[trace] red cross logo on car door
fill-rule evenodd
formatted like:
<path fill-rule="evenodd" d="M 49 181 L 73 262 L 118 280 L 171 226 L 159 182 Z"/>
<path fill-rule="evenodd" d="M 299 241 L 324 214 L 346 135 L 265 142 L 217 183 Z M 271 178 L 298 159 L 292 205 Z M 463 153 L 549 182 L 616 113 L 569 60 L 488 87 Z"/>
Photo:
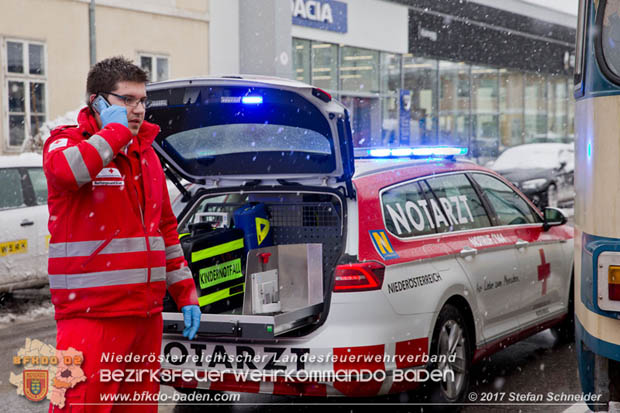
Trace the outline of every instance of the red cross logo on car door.
<path fill-rule="evenodd" d="M 547 263 L 546 261 L 544 249 L 540 248 L 539 251 L 541 262 L 541 264 L 537 267 L 538 271 L 538 280 L 542 282 L 542 295 L 546 295 L 547 291 L 547 280 L 549 277 L 551 272 L 550 269 L 550 263 Z"/>

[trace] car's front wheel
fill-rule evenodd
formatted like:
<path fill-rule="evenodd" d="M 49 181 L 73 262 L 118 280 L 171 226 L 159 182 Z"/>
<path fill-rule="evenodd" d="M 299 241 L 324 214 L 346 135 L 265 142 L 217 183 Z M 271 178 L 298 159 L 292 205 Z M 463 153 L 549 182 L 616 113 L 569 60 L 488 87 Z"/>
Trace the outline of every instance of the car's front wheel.
<path fill-rule="evenodd" d="M 436 404 L 437 410 L 447 410 L 449 406 L 441 406 L 441 404 L 456 403 L 463 403 L 469 382 L 469 375 L 471 363 L 472 346 L 471 335 L 461 311 L 456 307 L 447 303 L 441 310 L 436 323 L 431 344 L 431 354 L 437 357 L 437 361 L 431 364 L 431 369 L 440 371 L 444 380 L 430 385 L 429 392 L 430 401 Z"/>

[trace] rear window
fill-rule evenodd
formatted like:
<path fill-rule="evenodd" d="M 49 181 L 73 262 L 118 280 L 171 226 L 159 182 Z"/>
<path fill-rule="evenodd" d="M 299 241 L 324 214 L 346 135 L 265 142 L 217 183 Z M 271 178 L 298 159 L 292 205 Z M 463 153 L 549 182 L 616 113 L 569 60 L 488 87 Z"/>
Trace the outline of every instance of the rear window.
<path fill-rule="evenodd" d="M 268 88 L 228 87 L 219 86 L 215 87 L 191 87 L 149 92 L 149 98 L 156 103 L 148 109 L 147 120 L 159 125 L 162 130 L 156 141 L 180 168 L 192 176 L 275 174 L 329 173 L 336 170 L 333 139 L 328 121 L 318 108 L 303 97 L 293 92 Z M 255 99 L 244 104 L 245 98 Z"/>
<path fill-rule="evenodd" d="M 176 149 L 183 158 L 192 160 L 207 156 L 215 156 L 253 152 L 267 152 L 271 151 L 286 152 L 305 152 L 309 154 L 330 155 L 331 151 L 329 140 L 318 132 L 298 127 L 269 124 L 228 124 L 226 125 L 216 125 L 194 129 L 174 134 L 168 137 L 167 143 Z"/>

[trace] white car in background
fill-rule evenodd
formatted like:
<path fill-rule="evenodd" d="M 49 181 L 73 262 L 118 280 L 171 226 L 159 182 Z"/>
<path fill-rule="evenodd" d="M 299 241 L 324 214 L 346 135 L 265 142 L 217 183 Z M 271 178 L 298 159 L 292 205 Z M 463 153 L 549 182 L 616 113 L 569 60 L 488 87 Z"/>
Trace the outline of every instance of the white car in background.
<path fill-rule="evenodd" d="M 47 185 L 42 166 L 42 155 L 28 153 L 15 156 L 0 156 L 0 292 L 9 292 L 15 289 L 39 287 L 48 284 L 47 265 L 49 238 L 48 226 Z"/>
<path fill-rule="evenodd" d="M 502 175 L 516 186 L 541 209 L 547 207 L 572 206 L 575 194 L 574 185 L 574 145 L 567 143 L 534 143 L 512 147 L 505 150 L 490 167 Z"/>

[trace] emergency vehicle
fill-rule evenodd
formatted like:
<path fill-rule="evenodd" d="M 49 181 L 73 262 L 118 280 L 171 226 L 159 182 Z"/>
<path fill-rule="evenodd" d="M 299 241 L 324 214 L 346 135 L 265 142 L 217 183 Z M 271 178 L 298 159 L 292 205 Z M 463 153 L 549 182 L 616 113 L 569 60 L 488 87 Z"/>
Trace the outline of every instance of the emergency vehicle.
<path fill-rule="evenodd" d="M 348 111 L 325 92 L 306 84 L 284 79 L 237 76 L 178 80 L 148 85 L 150 104 L 146 119 L 163 127 L 154 145 L 169 173 L 195 184 L 191 192 L 178 185 L 188 203 L 178 217 L 180 234 L 191 232 L 205 219 L 214 219 L 215 227 L 226 228 L 237 215 L 230 212 L 242 205 L 262 203 L 267 211 L 267 225 L 255 229 L 259 246 L 247 251 L 245 279 L 235 276 L 242 290 L 221 289 L 205 298 L 199 336 L 191 342 L 182 337 L 182 315 L 173 308 L 164 312 L 163 365 L 171 386 L 182 388 L 303 396 L 374 396 L 413 390 L 424 384 L 434 403 L 462 402 L 467 389 L 471 364 L 507 345 L 551 326 L 570 336 L 571 326 L 572 231 L 561 211 L 550 207 L 541 212 L 500 175 L 456 156 L 467 154 L 465 148 L 435 147 L 353 150 Z M 249 286 L 267 265 L 277 266 L 281 284 L 275 292 L 280 307 L 272 311 L 257 311 L 247 303 L 269 283 Z M 312 274 L 318 262 L 320 278 L 288 280 L 286 247 L 302 245 L 299 259 L 307 263 L 295 274 Z M 230 300 L 237 294 L 244 295 L 243 308 L 214 313 L 205 310 L 214 299 Z M 216 270 L 221 278 L 239 271 L 219 265 L 194 271 L 199 289 L 207 284 L 202 275 Z M 274 257 L 261 252 L 261 233 L 272 231 Z M 224 248 L 220 245 L 185 254 L 192 266 L 197 255 L 211 256 Z M 183 381 L 176 372 L 191 370 L 197 375 Z M 293 297 L 305 302 L 297 307 L 285 308 Z M 208 380 L 211 371 L 226 372 L 216 380 Z M 318 299 L 311 293 L 317 282 L 321 286 Z M 426 373 L 440 375 L 442 379 L 428 380 Z M 309 246 L 320 245 L 318 258 Z M 264 373 L 260 380 L 246 373 Z"/>

